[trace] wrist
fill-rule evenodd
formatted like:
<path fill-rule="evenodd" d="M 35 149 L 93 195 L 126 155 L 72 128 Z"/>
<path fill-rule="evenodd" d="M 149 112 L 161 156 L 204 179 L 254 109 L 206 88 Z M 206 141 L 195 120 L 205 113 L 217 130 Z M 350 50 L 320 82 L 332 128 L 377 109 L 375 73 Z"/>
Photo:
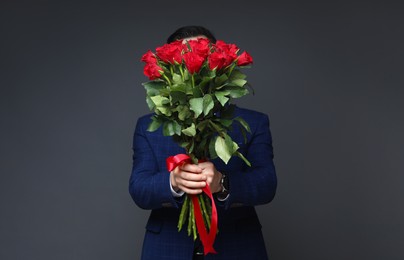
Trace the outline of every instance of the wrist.
<path fill-rule="evenodd" d="M 170 172 L 170 184 L 172 188 L 175 192 L 179 192 L 180 190 L 177 185 L 175 179 L 173 175 L 173 172 Z"/>
<path fill-rule="evenodd" d="M 223 174 L 221 172 L 217 171 L 217 173 L 218 177 L 216 182 L 213 184 L 215 184 L 214 187 L 212 187 L 214 186 L 210 187 L 215 189 L 212 189 L 212 193 L 217 193 L 222 191 L 221 181 L 223 176 Z"/>

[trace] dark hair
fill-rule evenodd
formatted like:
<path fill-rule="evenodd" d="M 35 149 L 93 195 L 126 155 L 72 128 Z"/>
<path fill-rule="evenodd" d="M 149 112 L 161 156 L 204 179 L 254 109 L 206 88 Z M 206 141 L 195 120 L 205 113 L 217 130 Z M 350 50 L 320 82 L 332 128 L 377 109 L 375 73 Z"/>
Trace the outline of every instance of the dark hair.
<path fill-rule="evenodd" d="M 167 38 L 167 43 L 169 43 L 185 38 L 198 36 L 202 35 L 207 37 L 211 42 L 215 43 L 216 39 L 212 33 L 207 29 L 201 26 L 185 26 L 180 28 L 179 28 Z"/>

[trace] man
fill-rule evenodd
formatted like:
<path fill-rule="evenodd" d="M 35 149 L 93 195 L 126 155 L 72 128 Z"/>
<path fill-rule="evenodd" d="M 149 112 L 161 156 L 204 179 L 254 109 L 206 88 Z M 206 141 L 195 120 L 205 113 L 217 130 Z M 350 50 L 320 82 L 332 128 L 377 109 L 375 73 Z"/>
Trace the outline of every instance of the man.
<path fill-rule="evenodd" d="M 130 194 L 137 205 L 142 208 L 152 210 L 147 224 L 142 253 L 142 259 L 171 259 L 176 260 L 207 259 L 268 259 L 259 221 L 254 206 L 271 202 L 276 192 L 277 181 L 273 159 L 273 149 L 268 116 L 262 113 L 235 106 L 234 117 L 239 116 L 247 121 L 251 129 L 251 134 L 247 134 L 247 142 L 244 144 L 244 138 L 239 128 L 235 126 L 229 134 L 240 147 L 240 151 L 251 163 L 251 167 L 247 166 L 242 160 L 236 157 L 232 158 L 227 165 L 218 159 L 197 164 L 185 164 L 177 167 L 171 173 L 166 170 L 166 157 L 186 152 L 170 136 L 163 136 L 161 129 L 152 133 L 146 130 L 150 122 L 151 113 L 138 119 L 133 140 L 133 167 L 129 185 Z M 194 243 L 193 239 L 187 235 L 185 228 L 179 233 L 177 229 L 177 222 L 185 194 L 199 194 L 207 182 L 214 195 L 218 213 L 218 232 L 214 245 L 217 254 L 209 254 L 203 257 L 203 251 L 199 239 Z M 217 42 L 211 31 L 199 26 L 187 26 L 178 29 L 168 38 L 167 43 L 177 40 L 186 40 L 202 37 L 207 38 L 212 42 Z"/>

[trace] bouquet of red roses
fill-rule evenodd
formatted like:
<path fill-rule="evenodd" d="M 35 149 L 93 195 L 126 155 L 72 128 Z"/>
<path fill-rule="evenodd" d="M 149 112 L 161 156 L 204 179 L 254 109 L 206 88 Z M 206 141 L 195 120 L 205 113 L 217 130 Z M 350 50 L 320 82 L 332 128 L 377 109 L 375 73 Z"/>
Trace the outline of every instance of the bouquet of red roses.
<path fill-rule="evenodd" d="M 154 112 L 148 131 L 154 131 L 161 127 L 164 136 L 172 136 L 177 143 L 186 150 L 186 156 L 174 157 L 174 161 L 196 163 L 201 160 L 213 159 L 218 157 L 227 164 L 232 156 L 238 156 L 250 166 L 249 162 L 238 150 L 238 146 L 228 134 L 232 127 L 234 122 L 237 122 L 245 136 L 250 130 L 248 125 L 242 117 L 233 117 L 234 105 L 231 104 L 231 99 L 239 98 L 249 93 L 245 74 L 239 68 L 246 67 L 252 63 L 252 57 L 246 52 L 239 54 L 240 49 L 234 44 L 229 44 L 219 40 L 215 44 L 204 38 L 184 42 L 176 41 L 157 48 L 155 52 L 149 50 L 143 55 L 141 60 L 145 62 L 144 73 L 151 81 L 143 83 L 146 90 L 146 100 L 150 110 Z M 206 192 L 196 196 L 187 195 L 181 210 L 178 225 L 179 232 L 187 220 L 188 235 L 193 234 L 194 240 L 199 234 L 206 250 L 214 252 L 213 248 L 207 249 L 213 245 L 217 222 L 216 209 L 208 186 Z M 168 162 L 174 169 L 177 165 L 170 156 Z M 211 237 L 210 245 L 206 244 L 206 235 Z M 210 229 L 210 234 L 206 234 L 206 228 Z"/>

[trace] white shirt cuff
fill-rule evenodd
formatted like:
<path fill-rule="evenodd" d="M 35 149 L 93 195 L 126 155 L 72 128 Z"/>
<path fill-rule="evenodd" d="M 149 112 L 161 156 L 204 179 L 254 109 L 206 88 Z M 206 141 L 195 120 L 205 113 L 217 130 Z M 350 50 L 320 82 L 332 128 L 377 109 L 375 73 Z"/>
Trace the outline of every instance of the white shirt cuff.
<path fill-rule="evenodd" d="M 179 197 L 183 196 L 185 192 L 181 190 L 178 191 L 180 192 L 176 192 L 173 188 L 171 184 L 171 177 L 170 179 L 170 186 L 171 192 L 174 197 Z"/>

